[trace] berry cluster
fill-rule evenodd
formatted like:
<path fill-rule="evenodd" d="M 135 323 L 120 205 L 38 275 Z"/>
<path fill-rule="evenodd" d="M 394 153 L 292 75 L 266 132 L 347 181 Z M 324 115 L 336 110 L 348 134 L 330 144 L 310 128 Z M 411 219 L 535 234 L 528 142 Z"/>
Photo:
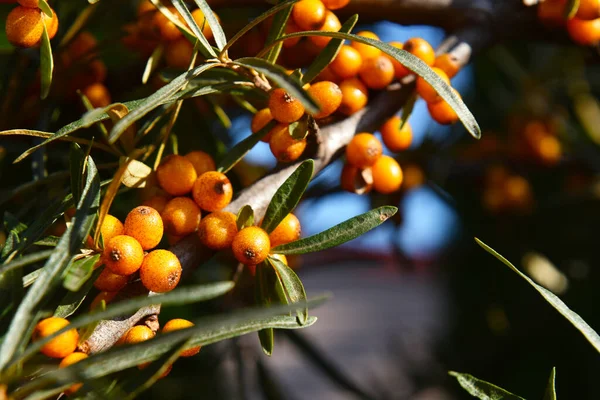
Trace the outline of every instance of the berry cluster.
<path fill-rule="evenodd" d="M 53 9 L 51 18 L 40 9 L 38 0 L 18 0 L 19 6 L 15 7 L 7 16 L 5 26 L 6 33 L 8 41 L 15 46 L 27 48 L 39 46 L 43 33 L 45 24 L 49 39 L 52 39 L 58 31 L 59 21 L 56 14 Z"/>
<path fill-rule="evenodd" d="M 546 0 L 539 3 L 537 11 L 538 17 L 542 22 L 550 26 L 560 27 L 564 27 L 573 41 L 578 44 L 588 46 L 597 44 L 600 40 L 600 0 L 581 0 L 577 2 L 578 6 L 573 15 L 569 16 L 567 8 L 571 2 L 567 0 Z"/>

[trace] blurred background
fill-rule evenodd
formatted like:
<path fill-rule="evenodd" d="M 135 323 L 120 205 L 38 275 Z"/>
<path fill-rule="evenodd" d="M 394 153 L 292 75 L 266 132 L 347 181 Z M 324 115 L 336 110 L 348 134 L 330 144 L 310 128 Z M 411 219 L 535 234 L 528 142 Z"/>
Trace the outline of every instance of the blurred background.
<path fill-rule="evenodd" d="M 594 328 L 600 329 L 600 316 L 593 305 L 600 300 L 596 227 L 600 224 L 600 147 L 599 68 L 586 49 L 543 43 L 498 44 L 478 57 L 452 81 L 484 129 L 482 140 L 474 141 L 460 124 L 447 128 L 433 123 L 420 99 L 409 120 L 414 131 L 411 149 L 397 156 L 405 175 L 404 190 L 392 196 L 361 196 L 343 192 L 338 184 L 343 161 L 334 162 L 313 181 L 297 212 L 306 237 L 381 204 L 399 206 L 397 217 L 362 237 L 336 249 L 292 260 L 309 294 L 333 293 L 331 301 L 312 312 L 320 318 L 316 325 L 305 331 L 277 332 L 274 356 L 263 356 L 255 334 L 204 348 L 198 357 L 180 360 L 169 376 L 144 394 L 144 398 L 271 399 L 470 399 L 446 372 L 450 370 L 470 373 L 528 399 L 542 398 L 551 367 L 556 367 L 558 398 L 596 399 L 595 378 L 600 371 L 600 359 L 583 337 L 526 283 L 481 248 L 472 239 L 477 236 L 562 299 Z M 135 6 L 113 13 L 115 1 L 104 0 L 85 28 L 98 37 L 100 54 L 108 69 L 106 83 L 114 102 L 138 98 L 153 89 L 139 84 L 147 54 L 132 53 L 122 44 L 120 27 L 133 18 Z M 232 121 L 228 128 L 212 112 L 211 104 L 193 101 L 185 107 L 175 128 L 181 148 L 196 148 L 220 154 L 250 134 L 250 114 L 225 103 L 223 109 Z M 14 211 L 18 204 L 21 213 L 34 216 L 50 194 L 40 193 L 20 199 L 11 198 L 11 190 L 37 176 L 41 156 L 49 173 L 69 169 L 64 145 L 55 145 L 25 162 L 13 166 L 12 161 L 33 143 L 31 139 L 0 138 L 2 211 Z M 3 95 L 1 129 L 26 128 L 53 131 L 84 112 L 76 99 L 65 100 L 60 109 L 27 100 L 35 90 L 26 87 L 12 99 Z M 419 35 L 436 47 L 444 38 L 444 31 L 429 27 L 407 27 L 384 21 L 357 27 L 374 31 L 384 41 L 401 41 Z M 235 172 L 239 184 L 249 183 L 276 165 L 266 143 L 259 143 Z M 19 67 L 22 81 L 36 73 L 13 54 L 1 33 L 0 40 L 3 50 L 0 68 L 5 90 Z M 229 32 L 233 32 L 262 10 L 258 8 L 241 9 L 224 7 L 216 10 Z M 124 216 L 138 198 L 129 192 L 115 207 L 117 216 Z M 163 316 L 199 316 L 203 309 L 168 308 Z M 251 53 L 259 34 L 252 36 L 235 51 Z M 76 6 L 58 4 L 56 10 L 74 18 Z M 11 7 L 2 7 L 2 19 Z"/>

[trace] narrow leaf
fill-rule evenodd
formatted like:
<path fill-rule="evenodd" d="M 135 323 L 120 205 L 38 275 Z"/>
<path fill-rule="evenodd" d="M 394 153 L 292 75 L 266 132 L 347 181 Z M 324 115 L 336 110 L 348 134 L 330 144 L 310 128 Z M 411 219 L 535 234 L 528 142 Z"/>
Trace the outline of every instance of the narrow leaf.
<path fill-rule="evenodd" d="M 567 20 L 573 18 L 577 12 L 580 6 L 580 0 L 567 0 L 567 2 L 564 10 L 564 14 L 565 20 Z"/>
<path fill-rule="evenodd" d="M 159 44 L 154 50 L 147 61 L 142 77 L 142 83 L 145 84 L 147 83 L 151 75 L 157 68 L 161 60 L 164 50 L 164 44 Z"/>
<path fill-rule="evenodd" d="M 507 266 L 537 290 L 542 296 L 548 302 L 574 326 L 579 330 L 598 352 L 600 352 L 600 337 L 597 332 L 592 329 L 580 316 L 569 308 L 566 304 L 550 291 L 537 284 L 531 279 L 520 271 L 511 263 L 500 254 L 477 238 L 474 240 L 485 250 Z"/>
<path fill-rule="evenodd" d="M 83 285 L 88 281 L 94 271 L 94 266 L 100 257 L 100 253 L 89 257 L 80 259 L 73 263 L 69 269 L 62 285 L 68 290 L 72 292 L 76 292 L 80 290 Z"/>
<path fill-rule="evenodd" d="M 242 228 L 248 227 L 254 225 L 254 211 L 250 205 L 245 205 L 238 212 L 236 221 L 237 225 L 238 231 L 244 229 Z"/>
<path fill-rule="evenodd" d="M 265 58 L 269 63 L 274 64 L 278 58 L 282 47 L 282 43 L 276 43 L 276 40 L 280 38 L 284 34 L 286 26 L 291 14 L 293 6 L 289 5 L 288 7 L 277 13 L 273 19 L 270 30 L 267 36 L 266 45 L 275 44 L 266 54 Z"/>
<path fill-rule="evenodd" d="M 46 250 L 26 255 L 22 257 L 0 266 L 0 277 L 4 274 L 15 269 L 22 268 L 26 266 L 46 259 L 51 256 L 54 250 Z"/>
<path fill-rule="evenodd" d="M 304 254 L 328 249 L 342 244 L 358 237 L 383 223 L 397 212 L 397 208 L 390 206 L 383 206 L 365 213 L 341 223 L 321 233 L 287 244 L 278 246 L 272 249 L 272 253 L 288 255 L 293 254 Z"/>
<path fill-rule="evenodd" d="M 227 44 L 227 40 L 223 30 L 219 21 L 212 10 L 208 4 L 205 0 L 195 0 L 195 2 L 202 11 L 207 22 L 213 34 L 214 39 L 218 49 L 222 51 Z"/>
<path fill-rule="evenodd" d="M 218 165 L 217 170 L 223 173 L 227 173 L 232 168 L 270 131 L 277 124 L 276 121 L 270 121 L 264 128 L 248 137 L 240 142 L 230 150 L 227 153 Z"/>
<path fill-rule="evenodd" d="M 286 294 L 290 301 L 290 303 L 300 303 L 303 307 L 297 311 L 299 322 L 303 325 L 308 320 L 308 309 L 306 305 L 307 296 L 303 285 L 297 274 L 287 265 L 278 259 L 270 257 L 267 259 L 276 272 L 281 281 Z"/>
<path fill-rule="evenodd" d="M 554 367 L 551 372 L 546 390 L 543 400 L 557 400 L 556 390 L 555 386 L 556 372 L 556 368 Z"/>
<path fill-rule="evenodd" d="M 52 50 L 45 22 L 44 21 L 43 27 L 43 31 L 41 40 L 40 59 L 41 88 L 41 98 L 44 99 L 47 97 L 50 91 L 54 66 Z"/>
<path fill-rule="evenodd" d="M 466 374 L 450 371 L 449 374 L 457 379 L 459 384 L 471 395 L 481 400 L 524 400 L 524 399 L 486 381 L 480 380 L 469 374 Z"/>
<path fill-rule="evenodd" d="M 267 273 L 268 272 L 265 268 L 265 264 L 262 263 L 256 266 L 255 289 L 255 299 L 257 304 L 267 307 L 271 306 L 271 299 L 269 287 L 269 281 Z M 258 334 L 260 344 L 263 351 L 267 356 L 271 356 L 274 348 L 274 332 L 272 328 L 267 328 L 259 331 Z"/>
<path fill-rule="evenodd" d="M 53 14 L 52 15 L 52 10 L 48 4 L 46 0 L 39 0 L 38 2 L 38 6 L 48 17 L 52 18 Z"/>
<path fill-rule="evenodd" d="M 77 202 L 80 200 L 83 187 L 83 177 L 85 161 L 85 154 L 77 144 L 72 144 L 70 149 L 69 158 L 70 175 L 71 185 L 71 192 L 73 196 L 74 201 Z"/>
<path fill-rule="evenodd" d="M 102 269 L 97 269 L 96 271 L 92 271 L 90 275 L 91 278 L 84 282 L 77 291 L 71 291 L 66 294 L 60 302 L 60 303 L 55 310 L 54 316 L 64 318 L 71 316 L 78 309 L 85 299 L 89 291 L 92 287 L 96 278 L 100 275 Z M 93 257 L 97 260 L 98 256 Z"/>
<path fill-rule="evenodd" d="M 309 159 L 301 163 L 298 167 L 277 190 L 272 199 L 267 209 L 261 226 L 267 233 L 271 233 L 288 214 L 297 206 L 313 175 L 314 169 L 314 161 Z"/>
<path fill-rule="evenodd" d="M 406 124 L 414 109 L 415 104 L 418 97 L 416 92 L 414 92 L 409 98 L 402 108 L 401 119 L 400 130 L 403 129 L 405 124 Z"/>
<path fill-rule="evenodd" d="M 297 121 L 294 122 L 288 125 L 288 130 L 291 137 L 297 140 L 301 140 L 306 138 L 309 132 L 309 126 L 311 115 L 306 114 Z"/>
<path fill-rule="evenodd" d="M 190 11 L 185 4 L 183 0 L 172 0 L 172 3 L 177 10 L 181 15 L 194 34 L 197 40 L 198 49 L 200 50 L 205 57 L 216 57 L 216 54 L 212 48 L 212 47 L 206 38 L 203 34 L 201 29 L 193 18 Z"/>

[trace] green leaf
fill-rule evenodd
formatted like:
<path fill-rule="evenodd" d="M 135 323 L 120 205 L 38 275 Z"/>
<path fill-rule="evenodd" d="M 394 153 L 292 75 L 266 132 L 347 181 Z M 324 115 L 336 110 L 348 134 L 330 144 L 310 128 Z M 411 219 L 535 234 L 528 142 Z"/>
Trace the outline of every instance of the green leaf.
<path fill-rule="evenodd" d="M 48 95 L 50 91 L 54 66 L 52 51 L 50 41 L 45 23 L 43 25 L 43 31 L 41 40 L 40 59 L 41 88 L 41 99 L 45 99 Z"/>
<path fill-rule="evenodd" d="M 418 97 L 417 93 L 415 92 L 413 93 L 412 93 L 407 101 L 402 108 L 401 119 L 401 123 L 399 129 L 403 129 L 414 109 L 415 104 Z"/>
<path fill-rule="evenodd" d="M 10 271 L 21 268 L 48 258 L 51 256 L 54 250 L 46 250 L 26 255 L 22 257 L 0 266 L 0 277 L 4 274 Z"/>
<path fill-rule="evenodd" d="M 223 30 L 217 18 L 212 10 L 208 4 L 205 0 L 195 0 L 195 2 L 202 11 L 205 17 L 206 21 L 210 27 L 213 34 L 214 39 L 218 49 L 222 51 L 227 44 L 227 40 Z"/>
<path fill-rule="evenodd" d="M 268 134 L 271 129 L 276 126 L 277 122 L 275 121 L 270 121 L 263 129 L 247 137 L 232 148 L 220 162 L 217 169 L 219 172 L 226 173 L 238 163 L 264 136 Z"/>
<path fill-rule="evenodd" d="M 52 15 L 52 10 L 48 4 L 46 0 L 39 0 L 38 2 L 38 6 L 48 17 L 52 18 L 53 14 Z"/>
<path fill-rule="evenodd" d="M 380 41 L 357 35 L 348 33 L 320 31 L 305 31 L 282 36 L 277 42 L 292 38 L 310 36 L 321 36 L 353 41 L 373 46 L 384 52 L 392 57 L 407 68 L 420 76 L 435 89 L 442 98 L 452 107 L 467 130 L 472 136 L 478 139 L 481 137 L 481 130 L 476 120 L 463 101 L 452 89 L 450 85 L 443 81 L 430 67 L 417 57 L 404 50 L 398 49 L 386 43 Z M 258 57 L 267 52 L 269 49 L 268 47 L 256 56 Z"/>
<path fill-rule="evenodd" d="M 579 330 L 598 352 L 600 352 L 600 337 L 597 332 L 592 329 L 579 315 L 571 310 L 566 304 L 550 291 L 537 284 L 531 279 L 520 271 L 511 263 L 500 254 L 477 238 L 474 240 L 485 250 L 507 266 L 537 290 L 542 296 L 548 302 L 574 326 Z"/>
<path fill-rule="evenodd" d="M 85 153 L 81 150 L 80 146 L 75 143 L 73 143 L 70 148 L 69 159 L 70 173 L 71 187 L 71 191 L 73 198 L 76 203 L 80 200 L 83 188 L 83 175 L 85 167 L 85 163 L 86 159 Z"/>
<path fill-rule="evenodd" d="M 35 318 L 36 313 L 43 304 L 48 295 L 52 293 L 60 282 L 60 278 L 69 266 L 74 255 L 78 253 L 82 243 L 89 234 L 95 218 L 100 196 L 100 182 L 97 168 L 91 157 L 88 157 L 88 163 L 85 184 L 81 199 L 77 206 L 77 210 L 73 221 L 63 235 L 52 255 L 46 263 L 41 273 L 19 306 L 12 320 L 6 336 L 0 348 L 0 370 L 3 370 L 18 348 L 29 339 L 26 334 L 30 327 L 36 323 Z"/>
<path fill-rule="evenodd" d="M 308 309 L 306 305 L 307 296 L 303 285 L 297 274 L 287 265 L 278 259 L 271 256 L 267 259 L 277 274 L 283 286 L 286 295 L 290 302 L 291 303 L 300 303 L 304 307 L 297 311 L 299 321 L 302 325 L 308 320 Z"/>
<path fill-rule="evenodd" d="M 305 83 L 310 83 L 333 61 L 338 54 L 344 43 L 344 40 L 340 39 L 332 39 L 320 53 L 316 59 L 311 64 L 305 72 L 302 81 Z M 352 15 L 342 26 L 339 31 L 343 33 L 350 33 L 358 21 L 358 15 Z"/>
<path fill-rule="evenodd" d="M 573 18 L 577 12 L 579 8 L 580 4 L 580 0 L 567 0 L 567 3 L 564 10 L 564 14 L 565 20 L 567 20 Z"/>
<path fill-rule="evenodd" d="M 158 44 L 155 48 L 147 61 L 142 77 L 142 83 L 145 84 L 147 83 L 151 75 L 156 69 L 161 61 L 164 50 L 164 44 Z"/>
<path fill-rule="evenodd" d="M 554 367 L 551 372 L 546 390 L 543 400 L 557 400 L 557 398 L 555 386 L 556 372 L 556 368 Z"/>
<path fill-rule="evenodd" d="M 238 231 L 244 229 L 242 228 L 248 227 L 254 225 L 254 211 L 250 205 L 245 205 L 238 211 L 236 222 Z"/>
<path fill-rule="evenodd" d="M 306 138 L 309 132 L 309 125 L 311 116 L 307 114 L 303 114 L 305 115 L 297 121 L 294 122 L 288 125 L 288 130 L 291 137 L 297 140 L 301 140 Z"/>
<path fill-rule="evenodd" d="M 266 41 L 266 45 L 277 44 L 266 53 L 265 59 L 270 63 L 274 65 L 278 58 L 282 47 L 282 43 L 276 43 L 276 40 L 280 38 L 284 34 L 286 26 L 291 14 L 293 7 L 292 5 L 289 5 L 281 11 L 277 13 L 273 19 L 270 30 L 267 36 Z"/>
<path fill-rule="evenodd" d="M 94 282 L 101 272 L 101 267 L 96 270 L 89 273 L 91 278 L 84 282 L 82 284 L 76 291 L 69 291 L 63 298 L 55 310 L 54 315 L 56 317 L 66 318 L 73 314 L 81 305 L 85 299 Z M 91 257 L 97 260 L 99 255 Z M 79 260 L 84 262 L 90 260 Z M 77 262 L 72 265 L 75 266 Z"/>
<path fill-rule="evenodd" d="M 304 106 L 308 112 L 315 113 L 319 111 L 319 105 L 308 94 L 302 87 L 303 86 L 299 79 L 287 74 L 287 71 L 281 66 L 272 64 L 265 60 L 255 57 L 248 57 L 246 58 L 241 58 L 233 62 L 235 64 L 250 68 L 265 75 L 276 84 L 287 92 L 292 96 L 298 99 Z M 437 79 L 441 81 L 441 77 Z"/>
<path fill-rule="evenodd" d="M 255 287 L 255 299 L 257 304 L 267 307 L 271 306 L 271 296 L 270 285 L 264 262 L 256 266 Z M 274 348 L 274 332 L 272 328 L 259 330 L 258 335 L 260 344 L 263 351 L 267 356 L 271 356 Z"/>
<path fill-rule="evenodd" d="M 298 167 L 277 190 L 268 206 L 261 226 L 267 233 L 271 233 L 292 210 L 297 206 L 313 175 L 314 169 L 314 161 L 310 159 L 301 163 Z"/>
<path fill-rule="evenodd" d="M 272 253 L 288 255 L 295 254 L 302 254 L 314 252 L 332 248 L 356 238 L 378 226 L 394 215 L 397 211 L 397 208 L 392 206 L 383 206 L 345 221 L 325 231 L 294 242 L 278 246 L 272 249 Z"/>
<path fill-rule="evenodd" d="M 524 400 L 524 399 L 486 381 L 480 380 L 469 374 L 465 374 L 452 371 L 449 371 L 449 374 L 457 379 L 459 384 L 471 395 L 481 400 Z"/>
<path fill-rule="evenodd" d="M 94 271 L 94 266 L 100 257 L 100 253 L 89 257 L 80 259 L 74 262 L 69 269 L 64 280 L 63 285 L 66 289 L 72 292 L 76 292 L 79 291 L 92 275 Z"/>
<path fill-rule="evenodd" d="M 185 4 L 183 0 L 173 0 L 172 3 L 173 5 L 181 15 L 196 37 L 199 45 L 199 49 L 205 57 L 216 57 L 216 54 L 212 48 L 212 47 L 206 38 L 203 34 L 201 29 L 193 18 L 190 11 Z"/>

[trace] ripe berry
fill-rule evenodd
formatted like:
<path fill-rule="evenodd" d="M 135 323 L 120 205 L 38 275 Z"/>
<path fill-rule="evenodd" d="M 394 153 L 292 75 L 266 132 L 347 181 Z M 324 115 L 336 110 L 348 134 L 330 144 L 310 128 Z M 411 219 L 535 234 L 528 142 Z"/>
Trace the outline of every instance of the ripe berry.
<path fill-rule="evenodd" d="M 163 221 L 158 211 L 150 207 L 144 206 L 139 206 L 130 211 L 130 212 L 127 216 L 124 225 L 124 229 L 125 235 L 128 235 L 136 239 L 144 250 L 149 250 L 157 246 L 161 241 L 164 231 Z"/>
<path fill-rule="evenodd" d="M 409 148 L 412 141 L 412 130 L 410 125 L 407 121 L 401 129 L 402 123 L 403 122 L 399 116 L 394 116 L 386 121 L 382 126 L 380 130 L 382 135 L 383 142 L 388 149 L 393 152 L 397 152 L 405 150 Z"/>
<path fill-rule="evenodd" d="M 428 103 L 434 103 L 442 101 L 442 97 L 438 93 L 424 78 L 418 77 L 416 84 L 416 90 L 419 95 Z M 438 68 L 434 67 L 432 69 L 445 83 L 449 85 L 450 81 L 448 77 L 444 71 Z"/>
<path fill-rule="evenodd" d="M 339 107 L 342 101 L 342 93 L 338 85 L 332 82 L 324 81 L 323 81 L 312 84 L 307 91 L 311 96 L 320 106 L 320 111 L 312 116 L 317 119 L 324 118 L 334 113 Z"/>
<path fill-rule="evenodd" d="M 353 114 L 364 108 L 368 101 L 368 88 L 357 78 L 352 78 L 342 81 L 339 86 L 342 93 L 342 102 L 338 110 L 343 114 L 348 116 Z"/>
<path fill-rule="evenodd" d="M 120 290 L 128 284 L 129 280 L 129 276 L 118 275 L 113 273 L 109 268 L 105 268 L 94 282 L 94 287 L 101 291 L 112 292 L 116 292 Z"/>
<path fill-rule="evenodd" d="M 341 81 L 341 79 L 338 75 L 334 73 L 330 67 L 331 66 L 327 66 L 318 74 L 314 81 L 315 82 L 324 81 L 328 81 L 333 82 L 339 85 Z"/>
<path fill-rule="evenodd" d="M 516 209 L 523 210 L 530 208 L 533 200 L 531 187 L 528 181 L 523 177 L 514 175 L 510 177 L 505 181 L 503 189 L 506 203 Z"/>
<path fill-rule="evenodd" d="M 331 11 L 327 11 L 325 21 L 319 30 L 325 32 L 338 32 L 341 28 L 341 24 L 339 20 L 335 14 Z M 324 48 L 329 42 L 333 38 L 322 36 L 309 36 L 309 41 L 313 43 L 318 49 Z"/>
<path fill-rule="evenodd" d="M 329 65 L 332 72 L 342 79 L 347 79 L 356 76 L 360 70 L 363 61 L 360 53 L 354 47 L 347 45 L 343 45 L 337 55 Z"/>
<path fill-rule="evenodd" d="M 298 27 L 299 27 L 303 30 L 317 30 L 322 27 L 325 21 L 327 9 L 321 0 L 301 0 L 294 4 L 291 16 Z"/>
<path fill-rule="evenodd" d="M 289 129 L 289 125 L 285 124 L 279 124 L 270 131 L 271 138 L 269 143 L 272 154 L 276 157 L 278 161 L 285 162 L 292 162 L 299 158 L 305 150 L 307 144 L 306 139 L 294 139 L 290 134 Z"/>
<path fill-rule="evenodd" d="M 404 50 L 421 59 L 425 63 L 430 66 L 434 65 L 435 59 L 435 53 L 433 49 L 429 43 L 425 40 L 421 38 L 411 38 L 404 43 L 403 48 Z M 414 73 L 404 66 L 400 65 L 396 72 L 396 76 L 404 76 Z"/>
<path fill-rule="evenodd" d="M 74 352 L 78 344 L 79 336 L 76 329 L 71 329 L 59 335 L 44 345 L 40 351 L 46 356 L 54 358 L 63 358 Z M 69 321 L 63 318 L 55 317 L 49 317 L 38 322 L 33 332 L 33 341 L 39 340 L 51 335 L 69 325 Z"/>
<path fill-rule="evenodd" d="M 224 211 L 217 211 L 210 214 L 201 220 L 198 233 L 201 243 L 213 250 L 223 250 L 229 248 L 234 238 L 238 231 L 236 221 L 236 217 L 233 213 Z"/>
<path fill-rule="evenodd" d="M 104 84 L 100 83 L 94 83 L 87 86 L 81 90 L 82 94 L 90 101 L 91 105 L 95 108 L 99 108 L 108 106 L 112 102 L 110 93 L 108 89 Z"/>
<path fill-rule="evenodd" d="M 390 157 L 384 155 L 379 158 L 372 167 L 373 179 L 373 186 L 376 191 L 383 194 L 393 193 L 399 189 L 402 183 L 403 177 L 402 171 L 397 161 Z"/>
<path fill-rule="evenodd" d="M 346 6 L 350 1 L 351 0 L 322 0 L 325 6 L 330 10 L 335 10 L 340 9 Z"/>
<path fill-rule="evenodd" d="M 380 54 L 379 56 L 368 59 L 364 61 L 359 74 L 361 79 L 369 89 L 382 89 L 389 85 L 393 81 L 395 74 L 394 66 L 388 58 Z"/>
<path fill-rule="evenodd" d="M 44 14 L 40 9 L 17 6 L 7 15 L 5 28 L 8 41 L 13 45 L 26 48 L 33 47 L 39 43 L 43 32 L 44 20 L 48 27 L 51 26 L 52 19 Z"/>
<path fill-rule="evenodd" d="M 291 123 L 296 121 L 304 115 L 305 110 L 301 102 L 290 95 L 283 89 L 278 88 L 271 91 L 269 98 L 268 105 L 273 118 L 282 123 Z"/>
<path fill-rule="evenodd" d="M 88 357 L 87 353 L 78 352 L 74 352 L 63 358 L 59 365 L 59 368 L 65 368 L 82 360 Z M 63 392 L 68 396 L 74 393 L 81 388 L 83 384 L 79 383 L 77 384 L 73 384 Z"/>
<path fill-rule="evenodd" d="M 576 18 L 572 18 L 567 21 L 567 30 L 571 38 L 575 43 L 586 46 L 594 45 L 600 41 L 600 18 L 588 21 Z"/>
<path fill-rule="evenodd" d="M 290 213 L 283 219 L 280 223 L 269 235 L 272 248 L 282 244 L 286 244 L 295 241 L 299 239 L 301 234 L 301 226 L 299 221 L 297 217 Z"/>
<path fill-rule="evenodd" d="M 212 171 L 216 170 L 216 165 L 211 155 L 205 152 L 197 150 L 199 151 L 193 151 L 185 155 L 185 158 L 189 160 L 192 164 L 198 176 L 202 175 L 205 172 Z"/>
<path fill-rule="evenodd" d="M 458 120 L 458 116 L 454 110 L 450 106 L 446 101 L 442 100 L 442 101 L 435 103 L 427 103 L 427 107 L 430 114 L 433 119 L 437 122 L 444 125 L 453 124 Z M 456 91 L 454 92 L 458 95 Z"/>
<path fill-rule="evenodd" d="M 349 163 L 359 168 L 365 168 L 373 165 L 377 159 L 381 157 L 383 151 L 381 142 L 373 135 L 369 133 L 360 133 L 354 136 L 346 148 L 346 156 L 348 163 Z"/>
<path fill-rule="evenodd" d="M 120 220 L 110 214 L 106 214 L 104 219 L 100 228 L 103 241 L 105 244 L 109 241 L 115 236 L 122 235 L 124 231 L 124 227 Z"/>
<path fill-rule="evenodd" d="M 258 227 L 254 226 L 250 226 L 245 228 L 238 232 L 234 238 L 232 245 L 233 254 L 240 263 L 248 265 L 255 265 L 265 260 L 269 254 L 271 246 L 269 237 L 265 231 Z"/>
<path fill-rule="evenodd" d="M 258 111 L 253 117 L 251 123 L 251 131 L 255 134 L 265 127 L 269 122 L 273 119 L 269 108 L 265 108 Z M 260 140 L 264 142 L 269 142 L 270 138 L 270 133 L 269 133 Z"/>
<path fill-rule="evenodd" d="M 354 48 L 359 52 L 364 62 L 368 59 L 377 57 L 382 54 L 381 50 L 368 44 L 364 44 L 359 42 L 352 42 L 351 45 Z M 357 33 L 356 35 L 375 40 L 379 40 L 379 37 L 375 33 L 368 31 L 362 31 Z"/>
<path fill-rule="evenodd" d="M 164 54 L 166 65 L 173 68 L 183 69 L 187 70 L 190 65 L 193 55 L 193 51 L 194 51 L 192 43 L 184 37 L 170 41 L 168 45 L 165 46 Z"/>
<path fill-rule="evenodd" d="M 187 320 L 183 319 L 172 319 L 165 324 L 162 329 L 162 333 L 166 333 L 182 329 L 193 327 L 194 325 L 193 323 Z M 184 357 L 188 357 L 196 355 L 200 350 L 201 346 L 197 346 L 185 350 L 180 353 L 180 356 Z"/>
<path fill-rule="evenodd" d="M 155 12 L 153 19 L 153 25 L 163 40 L 172 41 L 180 38 L 183 36 L 182 33 L 176 25 L 168 19 L 165 15 L 160 12 Z M 178 11 L 173 7 L 168 7 L 168 10 L 175 16 L 180 19 Z"/>
<path fill-rule="evenodd" d="M 156 334 L 148 327 L 144 325 L 136 325 L 128 330 L 119 341 L 120 343 L 127 344 L 134 344 L 143 342 L 152 339 Z"/>
<path fill-rule="evenodd" d="M 181 236 L 187 235 L 196 231 L 201 218 L 201 213 L 200 209 L 193 200 L 187 197 L 177 197 L 169 201 L 161 214 L 166 231 L 172 235 Z"/>
<path fill-rule="evenodd" d="M 440 69 L 445 72 L 448 78 L 452 79 L 460 70 L 460 65 L 457 58 L 453 55 L 449 53 L 445 53 L 436 57 L 435 61 L 433 66 Z"/>
<path fill-rule="evenodd" d="M 576 18 L 584 20 L 592 20 L 600 17 L 600 0 L 579 0 L 579 6 L 575 15 Z"/>
<path fill-rule="evenodd" d="M 39 0 L 17 0 L 17 1 L 21 6 L 31 8 L 39 8 Z"/>
<path fill-rule="evenodd" d="M 179 155 L 170 155 L 164 159 L 163 159 L 156 171 L 156 176 L 161 187 L 168 193 L 174 196 L 183 196 L 191 191 L 197 176 L 194 166 L 187 158 Z"/>
<path fill-rule="evenodd" d="M 99 307 L 102 301 L 104 301 L 106 305 L 107 304 L 111 302 L 116 296 L 119 292 L 110 292 L 102 291 L 95 297 L 90 305 L 90 311 L 93 311 Z"/>
<path fill-rule="evenodd" d="M 155 195 L 146 200 L 141 205 L 146 206 L 155 209 L 161 215 L 170 199 L 170 197 L 159 195 Z"/>
<path fill-rule="evenodd" d="M 112 273 L 119 275 L 131 275 L 139 269 L 143 261 L 144 256 L 142 247 L 136 239 L 130 236 L 120 235 L 112 238 L 105 246 L 102 257 L 105 265 Z"/>
<path fill-rule="evenodd" d="M 285 31 L 286 36 L 288 34 L 296 33 L 302 31 L 302 29 L 296 25 L 296 24 L 293 19 L 289 18 L 286 24 Z M 292 38 L 284 40 L 282 44 L 284 48 L 290 48 L 298 44 L 301 39 L 301 37 L 295 37 L 297 38 Z"/>
<path fill-rule="evenodd" d="M 363 169 L 358 168 L 350 164 L 346 163 L 343 167 L 340 180 L 342 189 L 343 189 L 351 193 L 364 194 L 371 191 L 373 182 L 372 175 L 372 171 L 370 167 Z"/>
<path fill-rule="evenodd" d="M 193 198 L 197 205 L 202 209 L 210 212 L 219 211 L 228 205 L 231 201 L 233 193 L 232 185 L 225 174 L 215 171 L 210 171 L 201 175 L 194 184 L 193 189 Z"/>
<path fill-rule="evenodd" d="M 180 262 L 176 255 L 167 250 L 158 249 L 151 252 L 146 255 L 140 269 L 140 277 L 143 284 L 148 290 L 158 293 L 168 292 L 176 287 L 181 277 L 182 269 Z"/>

